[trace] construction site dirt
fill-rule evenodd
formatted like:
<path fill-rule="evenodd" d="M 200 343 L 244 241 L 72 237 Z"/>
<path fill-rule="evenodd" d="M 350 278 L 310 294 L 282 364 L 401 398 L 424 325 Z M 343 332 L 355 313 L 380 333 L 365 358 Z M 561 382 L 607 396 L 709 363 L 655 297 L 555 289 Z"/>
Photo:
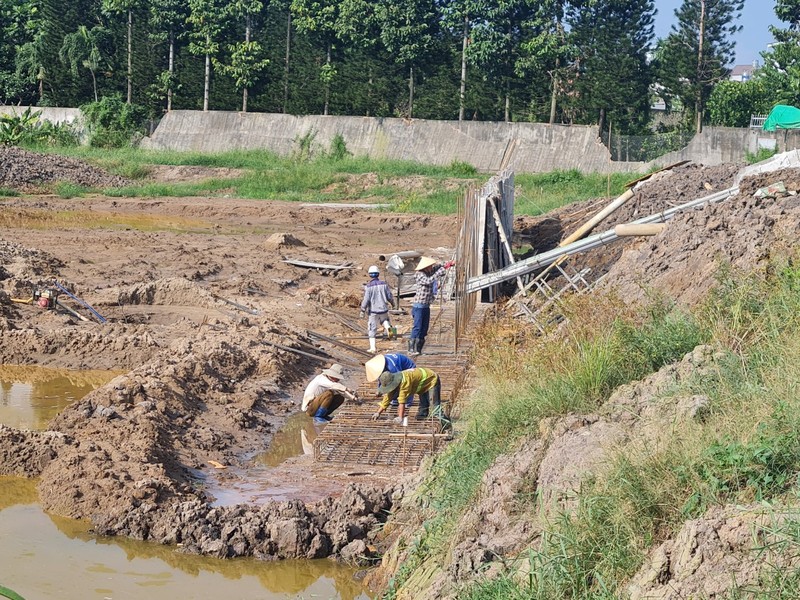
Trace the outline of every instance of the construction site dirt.
<path fill-rule="evenodd" d="M 46 510 L 69 517 L 92 519 L 98 532 L 184 545 L 185 550 L 217 556 L 251 555 L 274 558 L 335 556 L 358 561 L 370 556 L 370 532 L 385 520 L 397 498 L 413 485 L 415 473 L 399 479 L 397 468 L 348 469 L 315 462 L 311 453 L 293 457 L 266 471 L 251 459 L 266 449 L 287 418 L 298 412 L 304 384 L 326 363 L 283 348 L 313 353 L 320 343 L 315 331 L 367 350 L 366 324 L 357 318 L 368 266 L 398 251 L 417 250 L 443 260 L 451 258 L 458 229 L 456 217 L 390 213 L 368 208 L 345 208 L 229 198 L 116 198 L 95 195 L 72 199 L 33 194 L 1 199 L 4 226 L 0 238 L 0 364 L 39 365 L 71 369 L 114 370 L 122 374 L 61 412 L 41 433 L 0 426 L 0 467 L 3 473 L 39 478 L 40 501 Z M 649 287 L 671 288 L 678 300 L 690 303 L 713 282 L 715 267 L 722 259 L 743 267 L 758 267 L 780 235 L 798 232 L 800 209 L 794 199 L 780 204 L 743 195 L 731 201 L 676 216 L 664 231 L 653 238 L 628 238 L 581 256 L 581 264 L 631 298 L 643 296 Z M 595 229 L 606 229 L 732 185 L 738 164 L 707 169 L 688 164 L 640 186 L 631 202 Z M 538 217 L 518 217 L 515 222 L 515 245 L 531 245 L 537 253 L 551 248 L 609 201 L 598 199 Z M 72 312 L 20 302 L 56 280 L 108 321 L 103 323 L 70 298 L 60 296 Z M 401 335 L 411 328 L 409 298 L 403 298 L 404 313 L 392 315 Z M 360 384 L 364 369 L 350 363 L 347 383 Z M 775 182 L 770 174 L 747 182 L 748 191 Z M 401 350 L 403 341 L 378 340 L 379 350 Z M 202 178 L 195 167 L 190 173 L 174 170 L 174 177 Z M 344 326 L 347 318 L 363 326 L 364 335 Z M 324 265 L 317 268 L 288 264 L 288 260 Z M 707 233 L 701 241 L 691 234 L 699 225 Z"/>

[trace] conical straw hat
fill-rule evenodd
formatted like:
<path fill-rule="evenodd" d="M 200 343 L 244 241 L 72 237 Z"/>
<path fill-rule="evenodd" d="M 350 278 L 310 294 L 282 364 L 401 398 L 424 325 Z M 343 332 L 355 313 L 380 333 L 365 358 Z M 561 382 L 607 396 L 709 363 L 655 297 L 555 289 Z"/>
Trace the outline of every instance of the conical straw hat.
<path fill-rule="evenodd" d="M 422 270 L 437 263 L 436 260 L 429 257 L 423 256 L 420 260 L 418 264 L 415 268 L 416 271 Z"/>
<path fill-rule="evenodd" d="M 376 381 L 384 370 L 386 362 L 384 355 L 380 354 L 377 354 L 365 363 L 366 375 L 367 381 L 370 382 Z"/>

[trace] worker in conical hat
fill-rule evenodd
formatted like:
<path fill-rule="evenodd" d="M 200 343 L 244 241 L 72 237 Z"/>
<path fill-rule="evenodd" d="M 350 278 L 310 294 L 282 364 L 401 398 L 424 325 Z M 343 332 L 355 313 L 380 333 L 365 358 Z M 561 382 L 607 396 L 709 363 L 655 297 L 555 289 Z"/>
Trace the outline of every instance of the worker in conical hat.
<path fill-rule="evenodd" d="M 415 368 L 416 364 L 412 359 L 401 353 L 388 353 L 384 354 L 378 354 L 365 363 L 366 375 L 367 382 L 377 381 L 382 373 L 386 372 L 393 373 L 397 373 L 406 370 Z M 400 390 L 396 389 L 390 394 L 390 402 L 392 406 L 397 406 L 397 397 Z M 410 407 L 410 399 L 408 404 Z"/>
<path fill-rule="evenodd" d="M 432 258 L 423 255 L 415 268 L 415 295 L 412 301 L 412 308 L 413 326 L 408 344 L 408 351 L 411 356 L 415 356 L 421 353 L 428 331 L 430 320 L 430 306 L 435 299 L 434 286 L 443 279 L 447 270 L 455 264 L 452 260 L 442 265 Z"/>

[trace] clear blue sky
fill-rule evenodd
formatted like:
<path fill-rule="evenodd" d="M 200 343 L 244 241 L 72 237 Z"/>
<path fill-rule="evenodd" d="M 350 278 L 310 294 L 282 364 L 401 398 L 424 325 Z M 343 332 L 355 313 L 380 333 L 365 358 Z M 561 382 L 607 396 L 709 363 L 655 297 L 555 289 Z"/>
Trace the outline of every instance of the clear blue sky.
<path fill-rule="evenodd" d="M 769 25 L 776 25 L 782 27 L 786 25 L 778 20 L 774 12 L 775 0 L 745 0 L 744 6 L 739 23 L 744 28 L 735 36 L 736 46 L 736 55 L 735 64 L 751 64 L 755 59 L 761 63 L 760 52 L 768 49 L 766 45 L 774 41 L 769 29 Z M 655 33 L 659 39 L 669 34 L 672 26 L 676 21 L 674 12 L 682 4 L 682 0 L 655 0 L 655 5 L 658 12 L 655 21 Z"/>

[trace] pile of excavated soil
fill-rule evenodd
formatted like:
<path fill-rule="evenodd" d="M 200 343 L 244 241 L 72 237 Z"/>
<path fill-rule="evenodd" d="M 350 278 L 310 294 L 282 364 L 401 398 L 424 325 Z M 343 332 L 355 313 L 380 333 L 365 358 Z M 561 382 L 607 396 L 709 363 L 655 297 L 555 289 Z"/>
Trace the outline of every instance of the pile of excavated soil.
<path fill-rule="evenodd" d="M 595 227 L 592 234 L 613 229 L 616 225 L 630 222 L 732 187 L 737 174 L 743 165 L 725 164 L 711 167 L 690 163 L 667 171 L 657 172 L 637 186 L 633 197 Z M 536 254 L 556 248 L 560 241 L 578 229 L 594 215 L 601 211 L 611 201 L 607 199 L 593 199 L 569 205 L 540 217 L 520 217 L 515 220 L 514 239 L 516 245 L 530 245 L 535 249 L 526 255 Z M 634 247 L 641 243 L 641 238 L 628 238 L 579 254 L 567 262 L 576 270 L 590 269 L 587 280 L 595 281 L 607 274 L 620 259 L 626 249 Z M 559 279 L 554 272 L 550 279 Z M 555 282 L 554 286 L 561 287 L 561 283 Z"/>
<path fill-rule="evenodd" d="M 126 178 L 110 174 L 81 160 L 49 154 L 42 154 L 15 147 L 0 147 L 0 186 L 28 192 L 37 191 L 59 182 L 67 182 L 91 188 L 120 187 L 131 184 Z"/>
<path fill-rule="evenodd" d="M 694 163 L 690 163 L 667 171 L 657 172 L 635 188 L 634 197 L 598 225 L 595 231 L 601 231 L 612 228 L 618 224 L 630 222 L 723 190 L 733 186 L 736 175 L 743 165 L 729 163 L 715 166 L 705 166 Z"/>
<path fill-rule="evenodd" d="M 745 272 L 765 267 L 775 252 L 781 252 L 794 245 L 800 232 L 800 197 L 790 195 L 780 198 L 754 198 L 752 191 L 782 180 L 789 191 L 800 192 L 800 169 L 745 177 L 740 187 L 743 191 L 736 197 L 695 210 L 680 213 L 671 220 L 663 232 L 651 238 L 640 239 L 623 253 L 619 261 L 610 269 L 607 280 L 627 300 L 643 299 L 650 289 L 663 290 L 671 298 L 686 306 L 690 306 L 702 299 L 714 284 L 721 265 L 728 265 Z"/>

